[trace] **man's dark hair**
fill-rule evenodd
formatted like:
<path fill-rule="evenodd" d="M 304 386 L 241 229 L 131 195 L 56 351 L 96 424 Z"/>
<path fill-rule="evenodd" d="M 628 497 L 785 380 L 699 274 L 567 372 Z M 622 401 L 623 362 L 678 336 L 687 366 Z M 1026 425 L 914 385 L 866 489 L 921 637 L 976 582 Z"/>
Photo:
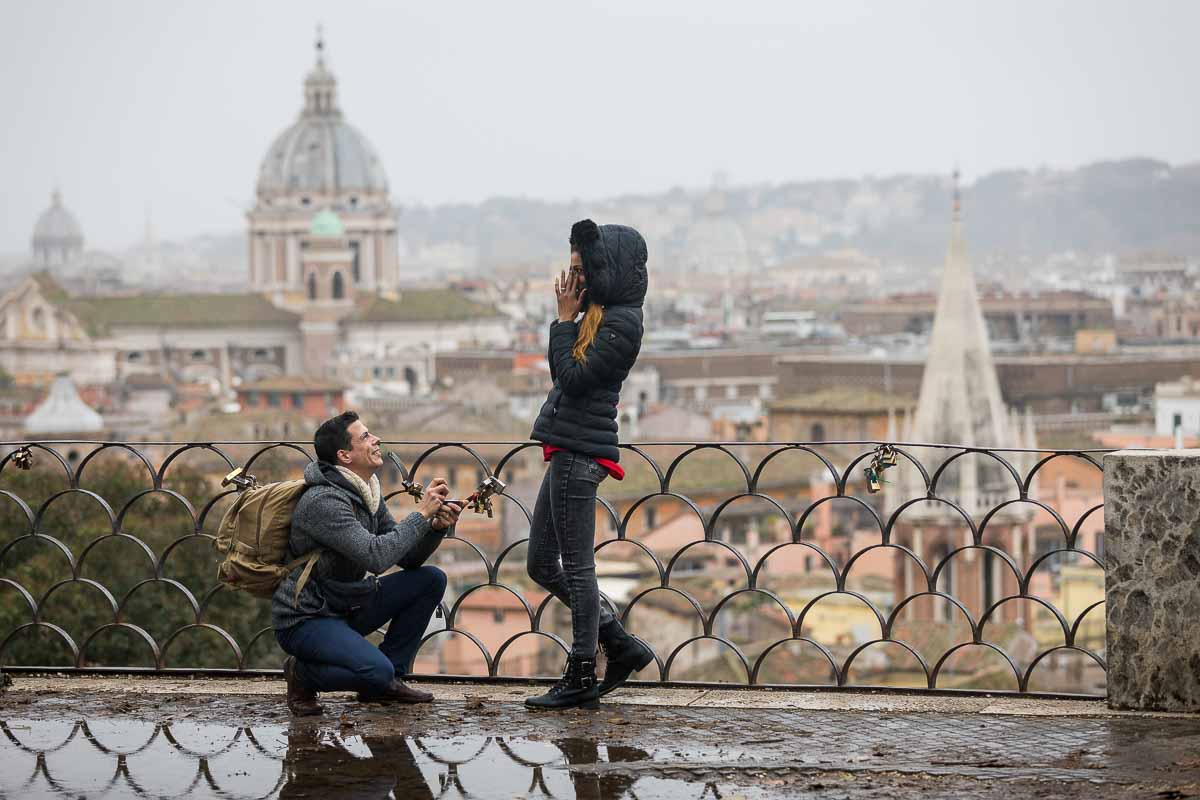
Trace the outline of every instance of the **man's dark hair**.
<path fill-rule="evenodd" d="M 355 421 L 359 420 L 359 415 L 354 411 L 346 411 L 341 414 L 325 421 L 317 429 L 314 435 L 314 447 L 317 458 L 321 461 L 337 465 L 337 451 L 351 449 L 351 438 L 348 429 Z"/>

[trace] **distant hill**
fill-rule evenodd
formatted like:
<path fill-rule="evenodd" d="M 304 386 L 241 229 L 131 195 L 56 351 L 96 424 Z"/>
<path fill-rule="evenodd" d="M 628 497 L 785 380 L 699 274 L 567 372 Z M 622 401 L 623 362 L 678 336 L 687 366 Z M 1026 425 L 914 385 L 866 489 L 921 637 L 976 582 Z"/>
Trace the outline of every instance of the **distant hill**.
<path fill-rule="evenodd" d="M 851 247 L 887 260 L 921 263 L 939 262 L 944 252 L 951 201 L 951 179 L 946 175 L 900 175 L 852 180 L 812 181 L 694 190 L 675 189 L 661 194 L 558 203 L 518 198 L 494 198 L 480 204 L 405 208 L 400 215 L 401 235 L 409 247 L 408 259 L 435 266 L 448 247 L 482 272 L 519 264 L 542 264 L 562 258 L 570 223 L 588 215 L 600 222 L 627 222 L 639 227 L 650 241 L 653 259 L 665 268 L 697 268 L 712 251 L 731 262 L 743 259 L 750 268 L 841 247 Z M 1200 255 L 1200 163 L 1175 166 L 1148 158 L 1095 163 L 1072 170 L 1011 170 L 986 174 L 961 191 L 972 251 L 1035 258 L 1071 250 L 1086 254 L 1123 253 L 1153 250 L 1191 256 Z"/>
<path fill-rule="evenodd" d="M 886 261 L 920 268 L 939 264 L 945 250 L 953 191 L 950 175 L 897 175 L 884 177 L 669 190 L 658 194 L 557 202 L 499 196 L 474 205 L 406 206 L 400 210 L 401 261 L 407 280 L 440 282 L 452 277 L 545 270 L 547 265 L 564 262 L 570 224 L 582 218 L 636 225 L 648 239 L 654 268 L 672 271 L 745 271 L 848 247 Z M 976 258 L 1022 270 L 1021 262 L 1071 250 L 1083 255 L 1122 254 L 1153 251 L 1200 258 L 1200 163 L 1175 166 L 1147 158 L 1095 163 L 1071 170 L 1012 170 L 989 173 L 961 189 L 970 250 Z M 244 231 L 160 243 L 151 260 L 138 245 L 107 257 L 133 285 L 187 291 L 241 291 L 247 283 L 247 250 Z M 0 285 L 30 270 L 28 255 L 0 256 Z"/>

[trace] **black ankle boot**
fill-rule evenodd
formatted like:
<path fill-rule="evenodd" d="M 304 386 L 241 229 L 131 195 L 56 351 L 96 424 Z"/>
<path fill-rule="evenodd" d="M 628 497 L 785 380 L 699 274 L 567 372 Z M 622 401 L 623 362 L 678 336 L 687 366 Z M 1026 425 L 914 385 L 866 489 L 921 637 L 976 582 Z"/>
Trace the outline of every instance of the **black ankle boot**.
<path fill-rule="evenodd" d="M 572 655 L 568 657 L 566 668 L 562 677 L 546 694 L 526 699 L 525 706 L 535 709 L 565 709 L 574 708 L 595 709 L 599 708 L 599 689 L 595 676 L 595 659 L 583 659 Z"/>
<path fill-rule="evenodd" d="M 618 621 L 614 620 L 601 627 L 599 634 L 599 644 L 606 657 L 607 661 L 604 677 L 599 687 L 599 694 L 603 696 L 618 688 L 628 680 L 631 674 L 648 666 L 655 659 L 652 649 L 639 639 L 626 632 Z"/>
<path fill-rule="evenodd" d="M 296 659 L 290 656 L 284 660 L 283 671 L 286 682 L 286 701 L 290 712 L 295 716 L 319 715 L 323 713 L 323 708 L 318 701 L 318 693 L 306 684 L 296 670 Z"/>

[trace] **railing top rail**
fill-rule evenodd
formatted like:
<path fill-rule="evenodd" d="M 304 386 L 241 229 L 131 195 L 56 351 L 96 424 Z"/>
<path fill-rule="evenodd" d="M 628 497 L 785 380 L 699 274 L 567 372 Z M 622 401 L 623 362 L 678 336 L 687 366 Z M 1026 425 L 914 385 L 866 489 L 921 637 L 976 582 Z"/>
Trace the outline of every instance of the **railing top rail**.
<path fill-rule="evenodd" d="M 1120 450 L 1148 450 L 1142 447 L 1074 448 L 1022 448 L 881 440 L 775 441 L 643 441 L 621 443 L 621 448 L 640 447 L 696 446 L 715 447 L 877 446 L 887 444 L 899 447 L 1017 453 L 1108 453 Z M 21 440 L 0 441 L 0 447 L 19 447 L 32 444 L 47 445 L 109 445 L 171 447 L 201 446 L 280 445 L 312 446 L 311 440 L 216 440 L 168 441 L 61 439 L 25 439 Z M 382 439 L 384 445 L 407 445 L 430 446 L 444 445 L 499 446 L 515 447 L 540 444 L 531 440 L 460 440 L 448 439 Z"/>

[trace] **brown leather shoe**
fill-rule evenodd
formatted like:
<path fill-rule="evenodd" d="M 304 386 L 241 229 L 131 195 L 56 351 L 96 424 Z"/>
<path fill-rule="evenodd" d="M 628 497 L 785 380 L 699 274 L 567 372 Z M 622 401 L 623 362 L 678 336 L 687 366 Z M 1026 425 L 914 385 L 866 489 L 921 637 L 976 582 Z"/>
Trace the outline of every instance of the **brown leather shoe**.
<path fill-rule="evenodd" d="M 319 715 L 323 713 L 323 708 L 317 701 L 318 693 L 305 684 L 302 678 L 295 672 L 296 659 L 290 656 L 284 661 L 283 670 L 287 686 L 287 706 L 293 716 L 304 716 Z"/>
<path fill-rule="evenodd" d="M 411 704 L 432 702 L 433 698 L 432 693 L 410 687 L 398 678 L 394 678 L 386 690 L 379 694 L 358 692 L 358 701 L 362 703 L 400 704 Z"/>

